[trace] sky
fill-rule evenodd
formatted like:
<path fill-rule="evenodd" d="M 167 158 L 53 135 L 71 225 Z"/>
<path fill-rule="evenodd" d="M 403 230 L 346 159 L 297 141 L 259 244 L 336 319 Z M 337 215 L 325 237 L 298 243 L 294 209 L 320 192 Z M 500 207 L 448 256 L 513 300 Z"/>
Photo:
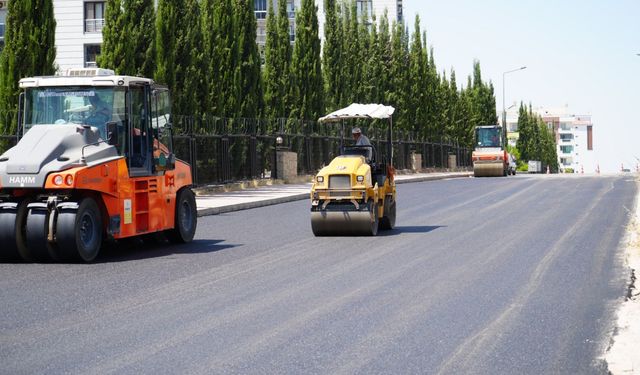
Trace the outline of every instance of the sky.
<path fill-rule="evenodd" d="M 595 159 L 603 172 L 617 172 L 622 166 L 635 169 L 640 153 L 640 57 L 640 0 L 555 0 L 511 0 L 403 0 L 403 7 L 407 26 L 413 34 L 416 14 L 420 16 L 420 25 L 427 35 L 427 42 L 434 50 L 436 65 L 441 72 L 455 70 L 458 84 L 466 83 L 466 78 L 472 71 L 474 60 L 479 60 L 484 80 L 493 81 L 498 113 L 502 110 L 502 77 L 504 72 L 526 65 L 527 69 L 506 75 L 505 98 L 507 108 L 515 102 L 531 103 L 533 107 L 561 107 L 567 105 L 571 113 L 577 115 L 592 114 Z"/>

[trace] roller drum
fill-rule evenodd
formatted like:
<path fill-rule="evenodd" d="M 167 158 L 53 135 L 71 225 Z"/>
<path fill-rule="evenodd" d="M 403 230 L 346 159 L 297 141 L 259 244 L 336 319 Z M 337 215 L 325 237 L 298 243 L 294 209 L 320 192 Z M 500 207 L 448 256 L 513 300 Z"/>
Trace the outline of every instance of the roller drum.
<path fill-rule="evenodd" d="M 474 177 L 499 177 L 504 175 L 504 163 L 474 163 Z"/>
<path fill-rule="evenodd" d="M 368 204 L 368 210 L 320 210 L 311 212 L 311 225 L 314 235 L 319 236 L 376 236 L 378 227 L 377 207 L 373 204 Z"/>

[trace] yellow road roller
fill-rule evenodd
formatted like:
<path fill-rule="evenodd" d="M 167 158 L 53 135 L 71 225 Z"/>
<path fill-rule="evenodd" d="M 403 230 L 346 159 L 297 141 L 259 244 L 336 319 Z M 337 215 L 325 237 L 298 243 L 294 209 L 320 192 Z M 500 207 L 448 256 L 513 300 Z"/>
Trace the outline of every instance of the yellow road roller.
<path fill-rule="evenodd" d="M 387 151 L 384 158 L 379 158 L 380 154 L 373 145 L 353 145 L 341 147 L 341 155 L 332 160 L 330 164 L 319 171 L 314 179 L 310 194 L 311 202 L 311 226 L 315 236 L 347 236 L 351 235 L 376 236 L 379 229 L 394 229 L 396 217 L 396 188 L 394 179 L 395 171 L 392 164 L 393 153 L 392 142 L 392 115 L 395 110 L 393 107 L 376 104 L 355 104 L 331 113 L 319 119 L 320 123 L 341 122 L 354 119 L 375 119 L 388 120 L 387 139 L 386 145 Z"/>

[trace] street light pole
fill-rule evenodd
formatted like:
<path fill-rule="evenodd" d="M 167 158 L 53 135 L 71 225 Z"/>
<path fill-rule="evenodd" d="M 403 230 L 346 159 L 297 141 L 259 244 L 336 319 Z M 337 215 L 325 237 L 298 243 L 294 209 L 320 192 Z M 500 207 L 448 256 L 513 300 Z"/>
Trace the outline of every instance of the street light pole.
<path fill-rule="evenodd" d="M 502 123 L 503 129 L 503 133 L 506 135 L 507 130 L 506 123 L 505 92 L 505 78 L 506 74 L 512 73 L 518 71 L 526 69 L 526 66 L 522 66 L 522 67 L 504 72 L 503 73 L 503 88 L 502 92 L 503 110 L 503 119 Z"/>

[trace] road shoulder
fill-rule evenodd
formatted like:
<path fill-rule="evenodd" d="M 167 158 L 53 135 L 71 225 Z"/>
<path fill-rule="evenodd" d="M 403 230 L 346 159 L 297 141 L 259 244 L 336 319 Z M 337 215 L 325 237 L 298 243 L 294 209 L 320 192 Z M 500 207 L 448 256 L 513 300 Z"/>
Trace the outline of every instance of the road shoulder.
<path fill-rule="evenodd" d="M 615 375 L 640 375 L 640 291 L 638 287 L 640 283 L 637 279 L 640 275 L 640 197 L 636 196 L 636 201 L 630 222 L 626 240 L 626 261 L 631 273 L 631 281 L 625 301 L 618 311 L 615 335 L 612 339 L 612 343 L 605 356 L 608 367 L 609 373 Z"/>

